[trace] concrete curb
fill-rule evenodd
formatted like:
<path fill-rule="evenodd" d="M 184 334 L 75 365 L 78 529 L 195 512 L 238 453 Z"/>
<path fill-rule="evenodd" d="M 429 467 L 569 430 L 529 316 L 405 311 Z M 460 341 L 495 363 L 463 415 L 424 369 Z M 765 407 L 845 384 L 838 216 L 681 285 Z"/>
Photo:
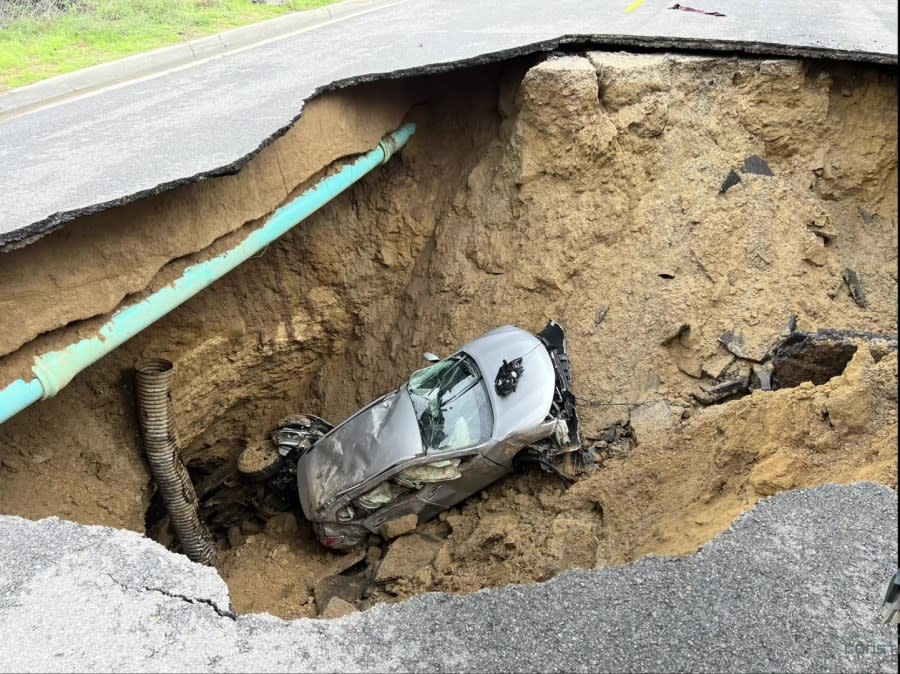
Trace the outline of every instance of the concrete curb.
<path fill-rule="evenodd" d="M 0 94 L 0 119 L 22 113 L 73 96 L 135 79 L 265 42 L 282 38 L 328 23 L 370 12 L 382 7 L 398 4 L 407 0 L 346 0 L 333 5 L 290 14 L 205 37 L 116 60 L 58 76 Z"/>

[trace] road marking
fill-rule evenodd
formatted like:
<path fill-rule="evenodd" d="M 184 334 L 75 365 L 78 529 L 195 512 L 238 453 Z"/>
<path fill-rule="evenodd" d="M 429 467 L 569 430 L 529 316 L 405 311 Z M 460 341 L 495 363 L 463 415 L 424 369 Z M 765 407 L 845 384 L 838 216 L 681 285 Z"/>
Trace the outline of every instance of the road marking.
<path fill-rule="evenodd" d="M 635 0 L 624 9 L 624 13 L 630 13 L 634 11 L 640 7 L 646 0 Z"/>

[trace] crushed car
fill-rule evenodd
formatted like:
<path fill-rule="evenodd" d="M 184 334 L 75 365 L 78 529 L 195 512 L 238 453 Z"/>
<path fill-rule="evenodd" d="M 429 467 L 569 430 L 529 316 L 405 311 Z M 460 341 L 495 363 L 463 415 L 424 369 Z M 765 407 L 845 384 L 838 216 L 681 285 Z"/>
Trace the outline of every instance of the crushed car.
<path fill-rule="evenodd" d="M 264 483 L 266 505 L 271 511 L 293 507 L 298 502 L 323 546 L 346 551 L 364 543 L 370 535 L 380 533 L 384 524 L 413 513 L 421 524 L 511 472 L 521 462 L 535 462 L 547 471 L 562 475 L 555 466 L 565 454 L 583 452 L 564 329 L 552 320 L 536 335 L 514 326 L 499 327 L 471 341 L 445 359 L 426 352 L 430 365 L 413 373 L 403 385 L 369 404 L 335 427 L 317 416 L 300 414 L 283 420 L 267 442 L 246 448 L 238 460 L 238 469 L 246 479 Z"/>

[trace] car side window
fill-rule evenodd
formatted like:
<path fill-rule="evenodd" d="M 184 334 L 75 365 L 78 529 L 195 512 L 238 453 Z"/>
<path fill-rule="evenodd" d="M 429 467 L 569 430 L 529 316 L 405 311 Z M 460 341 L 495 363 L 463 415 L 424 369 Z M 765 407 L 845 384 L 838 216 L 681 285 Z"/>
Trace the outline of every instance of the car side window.
<path fill-rule="evenodd" d="M 407 388 L 412 400 L 424 445 L 428 451 L 447 451 L 467 448 L 481 443 L 490 438 L 492 427 L 492 417 L 489 399 L 481 374 L 473 360 L 464 353 L 413 373 Z"/>

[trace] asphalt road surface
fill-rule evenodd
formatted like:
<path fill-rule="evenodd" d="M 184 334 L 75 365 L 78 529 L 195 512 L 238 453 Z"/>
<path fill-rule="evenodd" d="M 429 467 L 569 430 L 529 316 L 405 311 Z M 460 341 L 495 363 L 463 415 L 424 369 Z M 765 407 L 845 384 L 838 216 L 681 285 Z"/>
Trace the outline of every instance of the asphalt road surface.
<path fill-rule="evenodd" d="M 853 3 L 842 0 L 786 0 L 768 3 L 707 0 L 699 7 L 725 16 L 673 10 L 670 0 L 553 0 L 466 0 L 409 0 L 338 21 L 302 33 L 72 100 L 0 122 L 0 248 L 24 245 L 76 217 L 159 192 L 181 183 L 233 172 L 299 117 L 304 102 L 317 91 L 362 80 L 431 72 L 465 64 L 479 63 L 575 44 L 711 50 L 758 55 L 803 56 L 897 63 L 897 6 L 893 0 Z"/>
<path fill-rule="evenodd" d="M 0 671 L 551 671 L 896 672 L 898 663 L 896 628 L 879 624 L 878 615 L 886 585 L 897 566 L 897 492 L 885 487 L 859 483 L 783 493 L 762 502 L 699 552 L 683 559 L 649 558 L 615 569 L 569 572 L 545 584 L 507 587 L 461 596 L 430 594 L 333 621 L 284 621 L 265 615 L 231 615 L 226 586 L 212 569 L 195 565 L 137 534 L 49 519 L 36 522 L 0 515 Z"/>

